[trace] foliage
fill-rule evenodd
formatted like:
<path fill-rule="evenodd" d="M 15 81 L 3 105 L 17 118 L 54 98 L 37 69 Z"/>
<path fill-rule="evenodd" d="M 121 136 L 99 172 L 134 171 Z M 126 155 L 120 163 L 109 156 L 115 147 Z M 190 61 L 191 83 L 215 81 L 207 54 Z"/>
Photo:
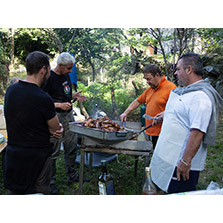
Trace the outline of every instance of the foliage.
<path fill-rule="evenodd" d="M 96 112 L 96 103 L 98 109 L 104 111 L 109 117 L 113 119 L 115 118 L 113 113 L 112 112 L 112 108 L 111 89 L 110 91 L 111 86 L 104 83 L 95 82 L 89 85 L 90 86 L 86 86 L 83 84 L 78 82 L 78 90 L 82 90 L 82 92 L 86 97 L 87 95 L 87 101 L 83 103 L 90 116 L 94 116 Z M 120 84 L 113 85 L 115 88 L 115 98 L 117 105 L 117 111 L 120 115 L 135 98 L 134 96 L 134 92 L 132 92 L 127 89 L 120 88 Z M 125 96 L 128 95 L 128 97 Z"/>
<path fill-rule="evenodd" d="M 134 55 L 137 55 L 139 62 L 141 56 L 147 52 L 145 51 L 149 48 L 153 49 L 153 53 L 154 54 L 150 55 L 162 69 L 164 73 L 172 79 L 173 79 L 173 70 L 170 69 L 172 65 L 176 64 L 177 60 L 183 53 L 190 52 L 194 51 L 195 38 L 194 37 L 194 29 L 186 28 L 139 28 L 137 29 L 129 29 L 129 33 L 130 39 L 129 37 L 130 44 L 133 49 Z M 156 55 L 160 55 L 162 57 L 157 57 Z"/>
<path fill-rule="evenodd" d="M 0 95 L 2 95 L 3 96 L 5 88 L 7 87 L 8 77 L 8 69 L 10 58 L 10 50 L 9 46 L 8 37 L 9 34 L 6 29 L 0 29 Z"/>
<path fill-rule="evenodd" d="M 107 58 L 114 53 L 112 51 L 118 50 L 120 46 L 120 42 L 122 38 L 121 34 L 123 30 L 119 29 L 112 29 L 106 28 L 102 29 L 94 28 L 96 29 L 90 28 L 63 29 L 59 28 L 60 29 L 55 29 L 55 33 L 56 31 L 60 37 L 65 49 L 75 56 L 77 64 L 84 67 L 90 65 L 92 72 L 92 81 L 95 81 L 96 77 L 96 70 L 102 67 L 105 62 L 106 64 Z"/>
<path fill-rule="evenodd" d="M 20 29 L 15 29 L 14 40 L 15 48 L 14 53 L 21 63 L 24 64 L 27 56 L 30 52 L 38 50 L 43 52 L 47 54 L 52 57 L 54 56 L 57 51 L 57 49 L 50 34 L 46 30 L 42 29 L 34 28 L 18 28 Z"/>
<path fill-rule="evenodd" d="M 222 47 L 223 43 L 223 29 L 221 28 L 199 28 L 201 29 L 196 29 L 196 31 L 200 38 L 200 42 L 199 43 L 202 47 L 202 51 L 206 53 L 210 54 L 214 52 L 216 48 Z"/>

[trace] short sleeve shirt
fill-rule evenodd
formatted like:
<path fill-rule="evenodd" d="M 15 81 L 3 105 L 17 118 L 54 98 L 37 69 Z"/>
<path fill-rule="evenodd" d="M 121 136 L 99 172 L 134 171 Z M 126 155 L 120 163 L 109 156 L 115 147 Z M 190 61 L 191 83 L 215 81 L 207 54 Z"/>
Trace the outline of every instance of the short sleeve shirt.
<path fill-rule="evenodd" d="M 70 102 L 71 104 L 72 96 L 72 88 L 69 76 L 63 75 L 59 75 L 55 73 L 55 72 L 51 70 L 50 72 L 51 72 L 50 76 L 45 86 L 43 86 L 43 90 L 47 92 L 52 98 L 54 102 Z"/>
<path fill-rule="evenodd" d="M 56 114 L 54 104 L 52 98 L 45 92 L 35 84 L 29 83 L 24 81 L 20 81 L 13 85 L 8 87 L 5 97 L 4 111 L 6 120 L 6 124 L 8 135 L 8 144 L 14 146 L 22 147 L 26 147 L 30 148 L 33 147 L 37 148 L 50 147 L 50 141 L 49 143 L 50 135 L 49 129 L 47 121 L 53 118 Z"/>
<path fill-rule="evenodd" d="M 197 129 L 205 133 L 206 133 L 208 128 L 212 112 L 212 104 L 208 96 L 202 91 L 195 91 L 193 92 L 187 93 L 180 96 L 179 100 L 175 105 L 175 111 L 178 121 L 184 128 L 188 129 L 188 134 L 187 136 L 179 159 L 181 159 L 184 153 L 190 133 L 191 128 L 192 129 Z M 205 162 L 207 154 L 207 151 L 206 146 L 202 141 L 202 143 L 198 151 L 192 160 L 191 165 L 191 169 L 194 170 L 200 171 L 204 169 Z"/>
<path fill-rule="evenodd" d="M 163 75 L 162 79 L 159 85 L 156 89 L 152 89 L 151 87 L 147 88 L 137 99 L 139 103 L 146 103 L 146 114 L 147 114 L 154 117 L 155 116 L 159 113 L 165 110 L 165 107 L 169 97 L 170 91 L 176 88 L 176 85 L 166 79 L 164 75 Z M 159 136 L 161 129 L 161 123 L 158 124 L 146 130 L 146 134 L 153 136 Z M 150 125 L 153 121 L 151 120 L 146 119 L 146 126 Z"/>

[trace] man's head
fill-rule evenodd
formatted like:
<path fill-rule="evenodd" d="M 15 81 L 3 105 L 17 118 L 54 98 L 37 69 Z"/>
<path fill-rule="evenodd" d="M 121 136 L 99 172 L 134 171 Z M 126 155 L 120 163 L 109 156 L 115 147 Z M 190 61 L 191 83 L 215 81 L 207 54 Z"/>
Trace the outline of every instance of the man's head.
<path fill-rule="evenodd" d="M 46 54 L 42 52 L 38 51 L 34 51 L 27 56 L 25 63 L 26 68 L 27 72 L 27 75 L 30 76 L 34 75 L 35 76 L 38 74 L 40 74 L 42 84 L 44 84 L 47 80 L 49 78 L 50 70 L 49 56 Z"/>
<path fill-rule="evenodd" d="M 64 52 L 60 54 L 57 59 L 57 66 L 56 70 L 60 73 L 59 74 L 63 75 L 67 75 L 72 72 L 72 68 L 75 62 L 75 61 L 74 57 L 67 52 Z"/>
<path fill-rule="evenodd" d="M 30 53 L 27 57 L 25 61 L 25 64 L 27 72 L 28 75 L 32 75 L 37 74 L 44 66 L 47 71 L 50 66 L 49 59 L 48 55 L 42 52 L 38 51 L 33 51 L 35 52 Z"/>
<path fill-rule="evenodd" d="M 202 78 L 202 72 L 203 64 L 201 59 L 199 55 L 194 53 L 189 53 L 180 57 L 178 62 L 177 65 L 175 75 L 177 75 L 178 80 L 179 84 L 184 85 L 182 86 L 187 86 Z"/>
<path fill-rule="evenodd" d="M 154 64 L 150 64 L 146 65 L 146 66 L 143 71 L 144 76 L 144 80 L 145 78 L 148 84 L 151 88 L 156 89 L 158 87 L 161 80 L 162 79 L 162 75 L 160 70 L 158 66 Z"/>

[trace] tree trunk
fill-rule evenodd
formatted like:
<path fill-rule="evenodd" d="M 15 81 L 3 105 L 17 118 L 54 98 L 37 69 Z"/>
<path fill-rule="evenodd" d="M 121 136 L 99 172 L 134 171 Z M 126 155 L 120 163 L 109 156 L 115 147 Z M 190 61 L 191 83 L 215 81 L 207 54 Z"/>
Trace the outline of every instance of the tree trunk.
<path fill-rule="evenodd" d="M 192 29 L 192 43 L 191 52 L 194 52 L 195 43 L 196 39 L 195 36 L 194 29 Z"/>
<path fill-rule="evenodd" d="M 113 87 L 111 87 L 111 92 L 112 106 L 112 114 L 115 116 L 113 117 L 115 120 L 118 119 L 118 114 L 116 106 L 115 97 L 115 92 Z"/>
<path fill-rule="evenodd" d="M 11 64 L 14 64 L 14 28 L 11 28 Z"/>
<path fill-rule="evenodd" d="M 96 77 L 96 73 L 94 65 L 91 60 L 92 59 L 89 59 L 89 63 L 92 68 L 92 82 L 94 82 Z"/>
<path fill-rule="evenodd" d="M 172 64 L 170 70 L 171 73 L 170 80 L 173 81 L 175 69 L 176 59 L 176 53 L 177 49 L 176 42 L 176 29 L 174 29 L 173 36 L 174 37 L 173 40 L 173 50 L 172 54 L 173 52 L 173 57 Z"/>
<path fill-rule="evenodd" d="M 68 47 L 68 48 L 67 52 L 69 52 L 74 39 L 77 29 L 75 29 L 73 33 L 72 38 Z"/>
<path fill-rule="evenodd" d="M 166 57 L 164 48 L 162 44 L 162 35 L 161 30 L 162 29 L 158 28 L 156 30 L 152 28 L 150 28 L 149 31 L 150 34 L 157 40 L 161 50 L 163 57 L 165 65 L 165 71 L 167 76 L 169 76 L 169 72 L 168 67 L 167 59 Z"/>
<path fill-rule="evenodd" d="M 48 33 L 49 33 L 51 37 L 52 37 L 55 42 L 55 43 L 57 46 L 60 53 L 62 53 L 64 48 L 64 47 L 60 39 L 57 34 L 50 29 L 46 28 L 41 28 L 41 30 L 43 30 Z"/>
<path fill-rule="evenodd" d="M 159 34 L 158 39 L 159 44 L 162 52 L 165 65 L 165 71 L 167 76 L 169 76 L 168 64 L 167 61 L 165 51 L 162 44 L 162 40 L 160 39 L 162 39 L 162 35 L 160 29 L 157 29 Z"/>
<path fill-rule="evenodd" d="M 136 98 L 140 93 L 139 92 L 139 89 L 136 84 L 135 81 L 132 81 L 132 83 L 135 89 L 136 94 Z"/>

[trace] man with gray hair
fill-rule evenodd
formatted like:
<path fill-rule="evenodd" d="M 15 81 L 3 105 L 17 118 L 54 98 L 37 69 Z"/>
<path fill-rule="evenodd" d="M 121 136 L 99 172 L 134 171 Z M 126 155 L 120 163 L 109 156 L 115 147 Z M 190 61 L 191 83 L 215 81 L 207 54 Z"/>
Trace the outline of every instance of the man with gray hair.
<path fill-rule="evenodd" d="M 57 194 L 58 192 L 56 185 L 56 160 L 59 155 L 61 144 L 63 141 L 64 153 L 65 164 L 67 175 L 67 183 L 70 184 L 79 180 L 75 162 L 76 157 L 77 143 L 77 135 L 69 130 L 69 123 L 74 121 L 72 105 L 72 100 L 76 99 L 79 101 L 85 101 L 87 96 L 80 95 L 81 91 L 72 93 L 72 88 L 69 76 L 75 61 L 74 57 L 67 52 L 63 52 L 58 56 L 57 60 L 57 64 L 55 68 L 49 72 L 51 72 L 50 79 L 49 77 L 47 84 L 43 88 L 53 99 L 57 114 L 59 119 L 62 124 L 64 129 L 64 133 L 61 139 L 57 140 L 53 139 L 53 137 L 51 141 L 54 145 L 54 151 L 52 155 L 53 161 L 53 167 L 51 183 L 51 194 Z"/>

